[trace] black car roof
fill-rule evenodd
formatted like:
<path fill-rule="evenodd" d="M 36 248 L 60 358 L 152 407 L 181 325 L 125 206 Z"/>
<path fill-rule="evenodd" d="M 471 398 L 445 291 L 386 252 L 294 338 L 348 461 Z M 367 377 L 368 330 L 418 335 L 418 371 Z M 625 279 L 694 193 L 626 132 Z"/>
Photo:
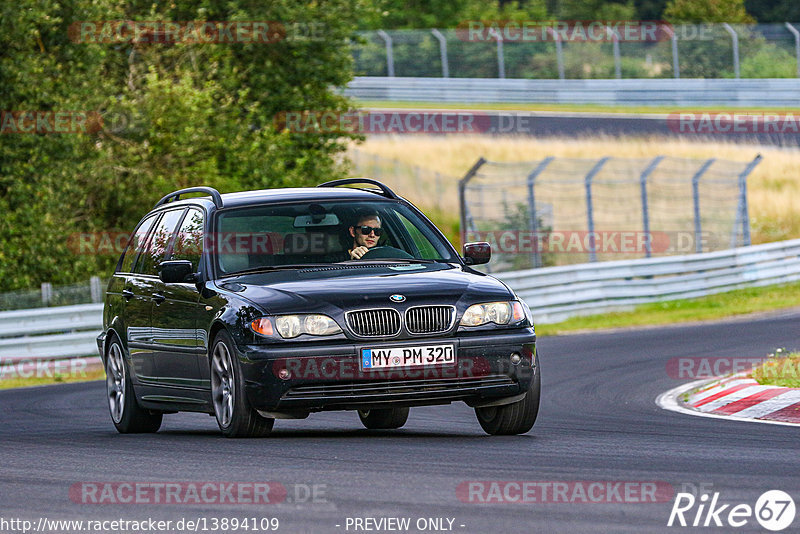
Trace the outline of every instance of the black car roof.
<path fill-rule="evenodd" d="M 376 192 L 353 188 L 335 187 L 306 187 L 304 188 L 280 188 L 238 192 L 222 194 L 223 209 L 255 205 L 273 202 L 312 201 L 382 201 L 391 200 Z M 211 208 L 215 206 L 210 196 L 183 199 L 158 206 L 159 209 L 184 205 L 201 203 Z"/>

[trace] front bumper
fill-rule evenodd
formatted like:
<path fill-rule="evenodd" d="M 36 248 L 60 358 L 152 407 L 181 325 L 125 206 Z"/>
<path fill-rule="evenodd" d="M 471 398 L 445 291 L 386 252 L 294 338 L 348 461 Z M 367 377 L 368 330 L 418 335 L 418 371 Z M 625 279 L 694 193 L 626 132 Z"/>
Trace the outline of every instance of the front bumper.
<path fill-rule="evenodd" d="M 301 344 L 261 345 L 245 345 L 237 348 L 240 364 L 250 405 L 257 410 L 275 412 L 302 413 L 311 411 L 444 404 L 456 401 L 464 401 L 470 404 L 517 396 L 525 392 L 538 369 L 534 331 L 529 328 L 515 330 L 447 337 L 416 338 L 403 340 Z M 360 348 L 406 347 L 407 346 L 453 344 L 457 365 L 404 369 L 360 370 Z M 514 365 L 510 359 L 513 353 L 521 354 L 521 361 Z"/>

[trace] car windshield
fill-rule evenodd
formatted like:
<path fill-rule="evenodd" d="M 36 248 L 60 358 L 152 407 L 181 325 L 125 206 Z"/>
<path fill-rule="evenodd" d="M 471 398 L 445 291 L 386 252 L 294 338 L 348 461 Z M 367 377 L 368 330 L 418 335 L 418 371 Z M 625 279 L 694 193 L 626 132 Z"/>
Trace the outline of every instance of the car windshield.
<path fill-rule="evenodd" d="M 389 201 L 376 202 L 315 202 L 269 205 L 227 209 L 219 213 L 215 233 L 212 237 L 218 270 L 221 274 L 288 268 L 292 266 L 327 265 L 345 262 L 458 262 L 449 244 L 438 235 L 422 217 L 403 203 Z"/>

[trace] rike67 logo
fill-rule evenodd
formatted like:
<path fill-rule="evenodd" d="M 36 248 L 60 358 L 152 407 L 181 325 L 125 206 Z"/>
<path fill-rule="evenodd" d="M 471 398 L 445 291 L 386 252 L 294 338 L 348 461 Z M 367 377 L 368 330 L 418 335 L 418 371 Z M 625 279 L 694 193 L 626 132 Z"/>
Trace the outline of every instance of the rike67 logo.
<path fill-rule="evenodd" d="M 756 501 L 754 506 L 744 503 L 734 504 L 719 504 L 719 492 L 714 492 L 712 496 L 704 494 L 697 498 L 691 493 L 678 493 L 675 498 L 667 526 L 698 527 L 741 527 L 749 523 L 754 518 L 761 527 L 771 531 L 782 531 L 792 524 L 796 515 L 795 503 L 789 494 L 780 490 L 771 490 L 762 494 Z"/>

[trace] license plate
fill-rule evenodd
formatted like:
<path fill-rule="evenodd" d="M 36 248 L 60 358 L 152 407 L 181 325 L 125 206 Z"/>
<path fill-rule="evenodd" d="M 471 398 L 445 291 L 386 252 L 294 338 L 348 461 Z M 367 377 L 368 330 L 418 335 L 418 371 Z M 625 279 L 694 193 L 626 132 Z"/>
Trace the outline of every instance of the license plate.
<path fill-rule="evenodd" d="M 402 368 L 444 365 L 455 365 L 456 359 L 453 344 L 435 345 L 397 347 L 361 348 L 361 368 L 365 370 L 371 369 Z"/>

